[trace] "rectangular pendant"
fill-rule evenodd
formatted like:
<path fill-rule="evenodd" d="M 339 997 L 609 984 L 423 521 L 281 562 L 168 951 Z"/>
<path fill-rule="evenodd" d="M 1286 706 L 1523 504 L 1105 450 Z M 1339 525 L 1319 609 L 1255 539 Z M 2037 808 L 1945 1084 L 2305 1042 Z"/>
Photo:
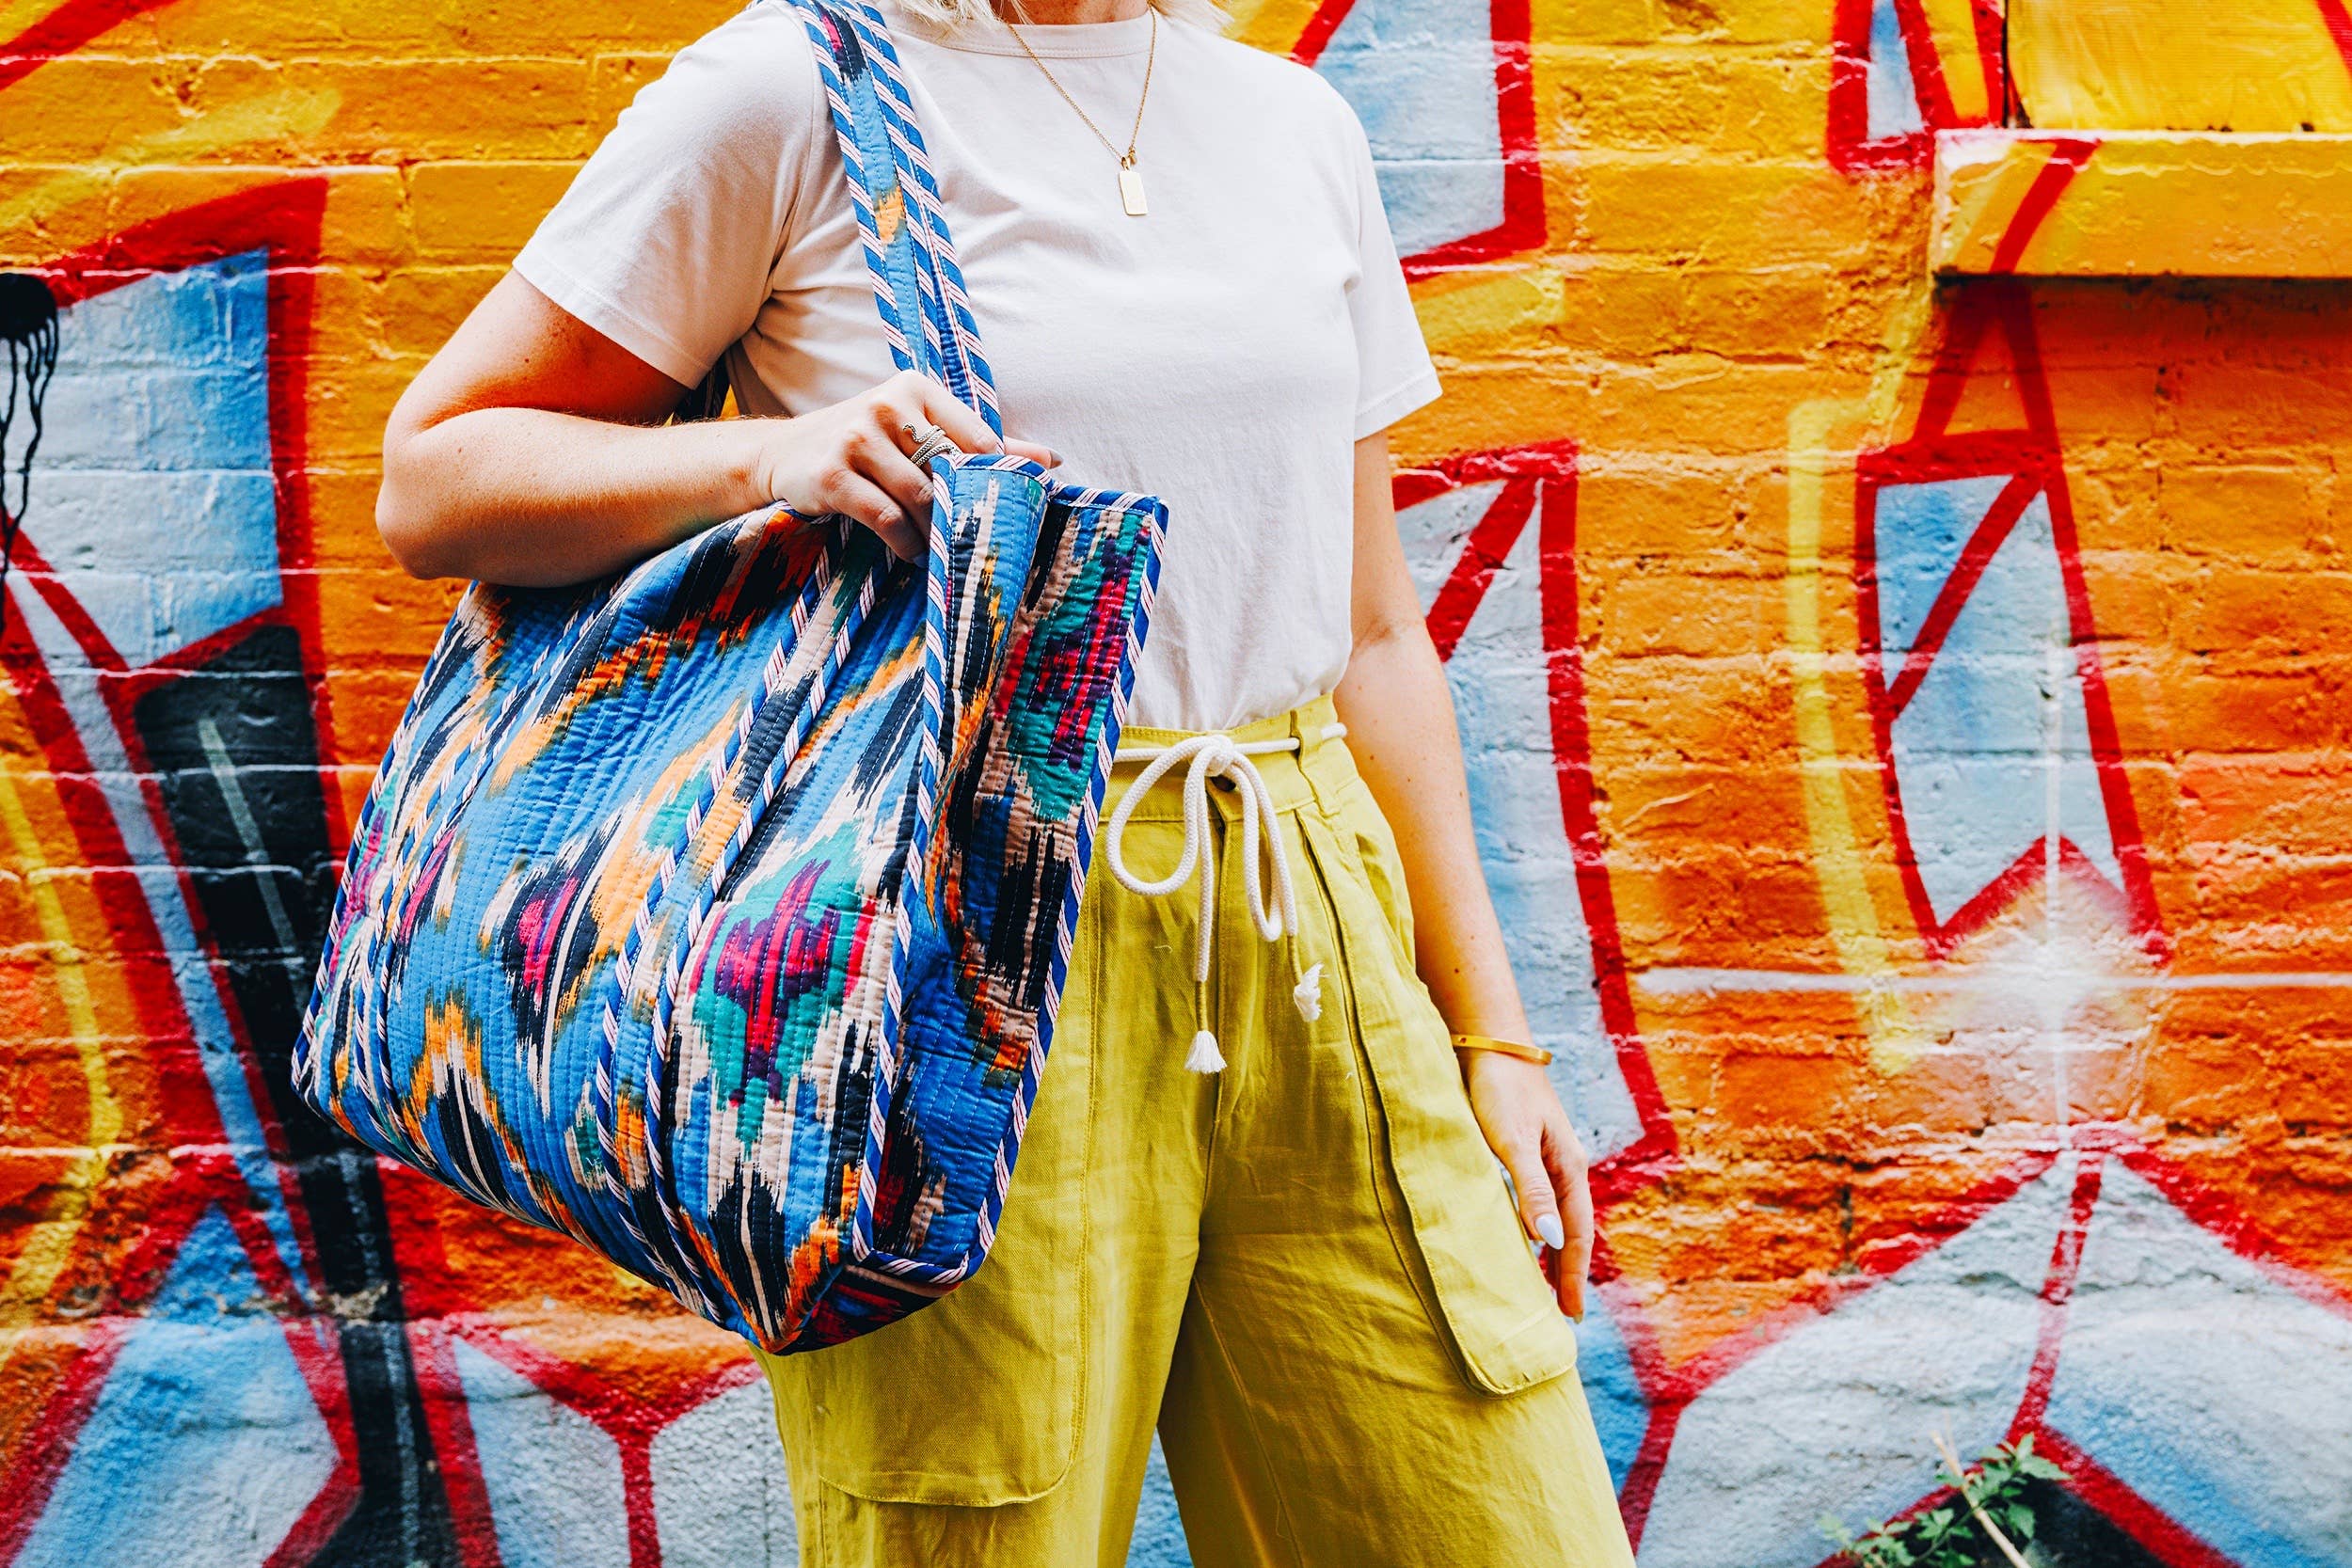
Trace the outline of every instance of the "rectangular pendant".
<path fill-rule="evenodd" d="M 1136 217 L 1147 215 L 1146 197 L 1139 168 L 1133 165 L 1122 164 L 1119 170 L 1119 182 L 1122 207 L 1126 216 Z"/>

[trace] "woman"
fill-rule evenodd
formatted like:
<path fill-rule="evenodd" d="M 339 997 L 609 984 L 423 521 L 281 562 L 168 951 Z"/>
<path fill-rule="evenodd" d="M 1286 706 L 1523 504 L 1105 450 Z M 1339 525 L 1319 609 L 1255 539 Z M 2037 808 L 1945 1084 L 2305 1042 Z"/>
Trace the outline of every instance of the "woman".
<path fill-rule="evenodd" d="M 1452 707 L 1393 526 L 1385 428 L 1437 395 L 1358 123 L 1311 72 L 1223 40 L 1191 0 L 1031 0 L 1018 28 L 969 0 L 898 0 L 892 23 L 994 368 L 1011 449 L 1102 483 L 1158 493 L 1172 512 L 1162 580 L 1052 1055 L 990 1267 L 934 1307 L 862 1341 L 769 1363 L 808 1562 L 1045 1567 L 1122 1561 L 1156 1419 L 1197 1560 L 1215 1564 L 1629 1564 L 1573 1361 L 1593 1222 L 1581 1151 L 1539 1063 L 1504 1049 L 1528 1034 L 1475 852 Z M 409 570 L 532 585 L 584 580 L 773 499 L 850 515 L 914 556 L 930 496 L 911 451 L 933 425 L 971 451 L 994 445 L 986 425 L 930 381 L 890 372 L 816 67 L 798 15 L 762 3 L 690 47 L 636 102 L 515 264 L 403 398 L 388 428 L 379 527 Z M 746 420 L 662 423 L 723 358 Z M 1279 830 L 1248 854 L 1253 802 Z"/>

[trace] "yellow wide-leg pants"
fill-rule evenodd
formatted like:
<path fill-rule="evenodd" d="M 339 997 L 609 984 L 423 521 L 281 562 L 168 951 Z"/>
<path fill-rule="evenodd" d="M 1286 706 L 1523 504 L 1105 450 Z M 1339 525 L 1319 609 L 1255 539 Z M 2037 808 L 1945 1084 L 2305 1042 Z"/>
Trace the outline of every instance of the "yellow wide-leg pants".
<path fill-rule="evenodd" d="M 1252 758 L 1277 807 L 1302 928 L 1279 942 L 1261 938 L 1246 907 L 1240 817 L 1247 791 L 1209 786 L 1216 880 L 1212 979 L 1195 987 L 1199 890 L 1144 897 L 1115 880 L 1099 843 L 1057 1032 L 992 1259 L 968 1284 L 914 1317 L 852 1343 L 767 1362 L 809 1568 L 1116 1568 L 1124 1561 L 1155 1422 L 1199 1568 L 1629 1568 L 1632 1560 L 1574 1367 L 1575 1341 L 1522 1238 L 1507 1192 L 1466 1103 L 1446 1026 L 1412 971 L 1410 919 L 1393 842 L 1324 700 L 1234 734 L 1239 743 L 1295 738 L 1298 751 Z M 1147 880 L 1174 868 L 1184 844 L 1182 768 L 1139 800 L 1124 835 L 1125 863 Z M 1185 1054 L 1205 1020 L 1230 1066 L 1213 1076 L 1184 1070 Z M 1105 824 L 1141 765 L 1121 763 L 1104 806 Z M 1126 746 L 1165 746 L 1184 736 L 1131 729 Z"/>

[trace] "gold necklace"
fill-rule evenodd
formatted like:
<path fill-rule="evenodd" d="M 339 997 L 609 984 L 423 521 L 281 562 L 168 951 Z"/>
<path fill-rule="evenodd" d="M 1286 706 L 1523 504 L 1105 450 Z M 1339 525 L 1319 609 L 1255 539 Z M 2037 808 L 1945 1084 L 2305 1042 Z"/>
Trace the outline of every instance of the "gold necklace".
<path fill-rule="evenodd" d="M 1004 24 L 1035 65 L 1103 146 L 1119 160 L 1119 184 L 1123 213 L 1132 217 L 1142 217 L 1148 213 L 1143 183 L 1137 162 L 1136 142 L 1149 93 L 1156 53 L 1157 8 L 1150 8 L 1151 29 L 1144 80 L 1127 146 L 1122 153 L 1055 76 L 1012 22 Z"/>

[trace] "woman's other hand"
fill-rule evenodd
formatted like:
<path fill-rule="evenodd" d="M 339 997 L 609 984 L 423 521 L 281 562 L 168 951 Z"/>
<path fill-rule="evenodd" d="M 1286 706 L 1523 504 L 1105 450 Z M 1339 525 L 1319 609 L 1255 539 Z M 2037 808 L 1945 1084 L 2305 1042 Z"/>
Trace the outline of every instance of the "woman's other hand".
<path fill-rule="evenodd" d="M 1471 826 L 1469 791 L 1447 675 L 1426 626 L 1419 594 L 1406 563 L 1392 508 L 1391 466 L 1384 435 L 1358 441 L 1356 458 L 1355 652 L 1335 696 L 1358 765 L 1395 834 L 1414 916 L 1416 969 L 1452 1030 L 1524 1040 L 1530 1036 Z M 1502 1053 L 1470 1051 L 1461 1057 L 1470 1102 L 1488 1144 L 1511 1174 L 1523 1230 L 1547 1247 L 1544 1264 L 1563 1310 L 1581 1319 L 1595 1227 L 1584 1154 L 1542 1068 Z"/>
<path fill-rule="evenodd" d="M 1057 459 L 1047 450 L 1018 441 L 1000 443 L 982 419 L 930 377 L 910 371 L 899 372 L 866 393 L 792 419 L 751 421 L 745 436 L 755 443 L 754 480 L 759 493 L 810 515 L 838 513 L 870 529 L 902 560 L 920 556 L 930 502 L 930 479 L 909 457 L 921 430 L 935 425 L 966 452 L 1007 451 L 1052 466 Z"/>
<path fill-rule="evenodd" d="M 1526 1235 L 1545 1245 L 1543 1265 L 1563 1311 L 1579 1320 L 1583 1317 L 1585 1278 L 1592 1256 L 1595 1224 L 1585 1155 L 1565 1111 L 1540 1066 L 1498 1053 L 1464 1053 L 1465 1083 L 1471 1107 L 1490 1148 L 1507 1169 L 1517 1192 L 1519 1217 Z"/>

